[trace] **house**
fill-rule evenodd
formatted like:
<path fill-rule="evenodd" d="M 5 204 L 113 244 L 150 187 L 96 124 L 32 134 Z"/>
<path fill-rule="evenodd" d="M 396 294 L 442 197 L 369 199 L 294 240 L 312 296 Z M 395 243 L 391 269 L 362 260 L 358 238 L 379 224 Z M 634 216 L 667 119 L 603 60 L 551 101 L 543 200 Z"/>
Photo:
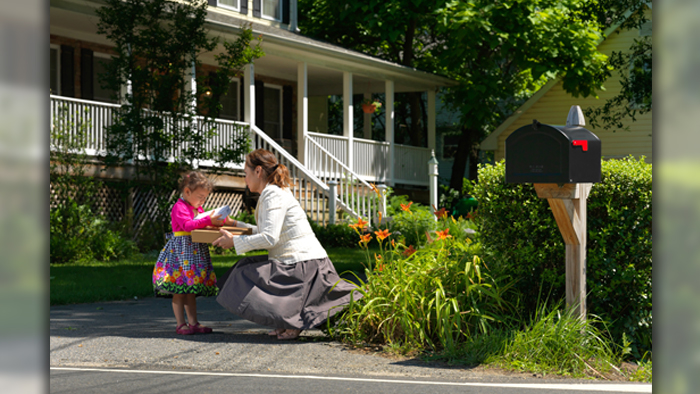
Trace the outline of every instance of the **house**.
<path fill-rule="evenodd" d="M 564 125 L 572 104 L 583 108 L 602 105 L 607 100 L 617 95 L 620 89 L 619 75 L 615 72 L 605 83 L 606 90 L 598 92 L 599 100 L 593 97 L 583 98 L 574 98 L 563 90 L 561 79 L 553 79 L 540 89 L 480 144 L 481 151 L 492 151 L 496 161 L 505 158 L 505 140 L 514 131 L 520 127 L 531 123 L 535 119 L 542 123 L 554 125 Z M 628 119 L 626 125 L 630 130 L 608 130 L 591 127 L 588 123 L 586 127 L 601 139 L 602 147 L 602 155 L 604 159 L 621 158 L 631 155 L 637 157 L 646 156 L 646 161 L 651 162 L 653 157 L 652 140 L 652 110 L 642 115 L 637 115 L 635 123 Z M 651 2 L 645 10 L 648 21 L 641 29 L 620 31 L 619 26 L 613 26 L 605 32 L 605 38 L 599 45 L 599 50 L 608 56 L 614 51 L 628 51 L 634 40 L 644 36 L 651 36 Z"/>
<path fill-rule="evenodd" d="M 232 40 L 239 35 L 244 24 L 251 24 L 254 36 L 262 35 L 265 56 L 245 67 L 243 77 L 231 83 L 218 124 L 221 139 L 241 128 L 253 136 L 254 146 L 270 149 L 289 167 L 296 182 L 295 191 L 303 206 L 316 221 L 334 220 L 323 213 L 337 196 L 337 206 L 353 216 L 374 217 L 377 208 L 370 183 L 428 188 L 428 162 L 435 147 L 436 89 L 455 83 L 447 78 L 386 61 L 300 35 L 297 26 L 297 0 L 209 0 L 207 28 L 211 34 Z M 90 151 L 98 155 L 104 148 L 102 130 L 109 118 L 108 114 L 118 103 L 109 102 L 110 92 L 103 91 L 96 82 L 104 61 L 109 61 L 112 45 L 104 36 L 98 35 L 96 9 L 103 4 L 97 0 L 51 0 L 50 6 L 51 105 L 53 115 L 59 106 L 70 106 L 76 113 L 91 107 L 93 142 Z M 399 92 L 426 92 L 428 105 L 428 147 L 405 146 L 394 142 L 394 95 Z M 366 128 L 361 138 L 354 136 L 353 95 L 361 94 L 367 97 L 374 93 L 385 94 L 385 128 L 382 141 L 373 140 Z M 343 136 L 327 134 L 323 129 L 323 118 L 327 111 L 329 95 L 343 96 Z M 235 176 L 235 170 L 242 170 L 242 163 L 229 163 L 234 175 L 222 179 L 220 185 L 239 192 L 245 187 L 242 176 Z M 213 54 L 202 58 L 203 67 L 196 73 L 205 73 L 214 69 Z"/>

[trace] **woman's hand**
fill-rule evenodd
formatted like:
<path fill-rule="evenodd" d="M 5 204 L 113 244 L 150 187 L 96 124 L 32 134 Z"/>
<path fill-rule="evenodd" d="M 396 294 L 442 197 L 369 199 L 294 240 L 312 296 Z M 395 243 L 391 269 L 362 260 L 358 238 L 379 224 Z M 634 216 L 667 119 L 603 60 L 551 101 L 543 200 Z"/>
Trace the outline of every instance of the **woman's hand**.
<path fill-rule="evenodd" d="M 233 235 L 229 232 L 227 230 L 221 229 L 219 231 L 222 236 L 213 241 L 212 245 L 221 247 L 225 249 L 229 249 L 229 248 L 233 247 L 234 243 L 233 242 Z"/>

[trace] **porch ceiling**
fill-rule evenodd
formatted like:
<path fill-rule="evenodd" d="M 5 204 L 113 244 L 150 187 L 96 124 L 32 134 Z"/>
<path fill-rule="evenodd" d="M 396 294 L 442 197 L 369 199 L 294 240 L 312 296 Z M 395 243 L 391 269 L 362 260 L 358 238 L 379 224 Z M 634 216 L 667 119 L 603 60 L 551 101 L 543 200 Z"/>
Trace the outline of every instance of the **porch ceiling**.
<path fill-rule="evenodd" d="M 266 55 L 255 62 L 255 73 L 291 81 L 297 81 L 297 63 L 307 62 L 308 87 L 310 96 L 343 94 L 343 72 L 353 72 L 353 92 L 357 94 L 367 92 L 380 93 L 384 92 L 386 80 L 393 80 L 395 92 L 423 91 L 456 84 L 450 79 L 403 66 L 332 45 L 281 29 L 261 24 L 252 24 L 254 34 L 263 36 L 263 49 Z M 104 36 L 97 34 L 97 18 L 93 11 L 102 4 L 90 0 L 50 0 L 50 33 L 85 41 L 106 45 L 111 44 Z M 210 9 L 208 17 L 209 28 L 212 35 L 228 40 L 235 40 L 245 21 Z M 204 63 L 214 64 L 214 54 L 210 53 L 200 57 Z"/>

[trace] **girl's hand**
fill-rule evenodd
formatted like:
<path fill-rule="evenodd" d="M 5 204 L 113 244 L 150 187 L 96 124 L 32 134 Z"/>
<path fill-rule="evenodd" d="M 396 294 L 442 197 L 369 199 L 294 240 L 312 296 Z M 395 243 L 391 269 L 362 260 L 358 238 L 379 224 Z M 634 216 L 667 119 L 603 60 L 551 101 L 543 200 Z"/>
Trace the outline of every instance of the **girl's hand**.
<path fill-rule="evenodd" d="M 220 227 L 225 224 L 224 223 L 226 218 L 222 218 L 213 216 L 211 216 L 211 223 L 213 226 Z"/>
<path fill-rule="evenodd" d="M 229 248 L 233 247 L 234 243 L 233 242 L 233 236 L 230 232 L 226 231 L 228 230 L 220 229 L 220 233 L 222 236 L 213 241 L 212 245 L 221 247 L 225 249 L 229 249 Z"/>

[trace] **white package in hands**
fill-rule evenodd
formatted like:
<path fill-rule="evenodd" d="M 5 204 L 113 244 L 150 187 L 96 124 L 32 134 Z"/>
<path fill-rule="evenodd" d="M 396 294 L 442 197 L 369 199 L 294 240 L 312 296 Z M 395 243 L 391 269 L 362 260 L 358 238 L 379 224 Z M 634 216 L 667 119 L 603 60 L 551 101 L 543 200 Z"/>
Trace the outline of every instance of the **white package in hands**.
<path fill-rule="evenodd" d="M 224 205 L 224 206 L 208 211 L 199 214 L 193 219 L 197 220 L 201 219 L 207 216 L 211 216 L 213 220 L 214 219 L 223 220 L 231 214 L 231 210 L 228 205 Z"/>

